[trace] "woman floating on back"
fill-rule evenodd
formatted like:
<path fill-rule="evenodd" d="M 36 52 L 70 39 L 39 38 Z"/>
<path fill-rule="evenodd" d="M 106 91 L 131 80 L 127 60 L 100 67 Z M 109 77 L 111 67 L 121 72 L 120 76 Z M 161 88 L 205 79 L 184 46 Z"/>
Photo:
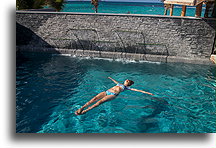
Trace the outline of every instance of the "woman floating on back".
<path fill-rule="evenodd" d="M 107 78 L 111 79 L 114 83 L 118 84 L 117 85 L 111 88 L 106 91 L 100 93 L 93 98 L 83 106 L 74 113 L 77 115 L 81 115 L 98 106 L 103 103 L 107 101 L 109 101 L 113 99 L 117 96 L 119 95 L 119 93 L 125 90 L 130 90 L 140 92 L 151 95 L 153 95 L 154 94 L 145 91 L 132 88 L 128 87 L 134 84 L 134 82 L 130 80 L 128 80 L 128 79 L 124 81 L 124 84 L 121 84 L 119 83 L 115 80 L 110 77 Z M 84 110 L 84 108 L 85 108 L 94 102 L 97 101 L 94 105 L 91 106 Z"/>

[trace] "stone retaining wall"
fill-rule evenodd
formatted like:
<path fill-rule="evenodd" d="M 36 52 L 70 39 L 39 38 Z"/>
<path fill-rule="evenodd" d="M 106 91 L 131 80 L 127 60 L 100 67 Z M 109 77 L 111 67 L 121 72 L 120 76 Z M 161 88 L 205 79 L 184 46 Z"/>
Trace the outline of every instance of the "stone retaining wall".
<path fill-rule="evenodd" d="M 123 14 L 98 14 L 70 13 L 36 12 L 21 12 L 16 12 L 17 32 L 17 47 L 21 50 L 27 50 L 31 51 L 34 50 L 60 53 L 62 50 L 70 52 L 70 50 L 81 50 L 84 52 L 91 50 L 92 51 L 97 51 L 100 53 L 109 52 L 137 54 L 155 56 L 155 61 L 157 61 L 158 57 L 164 57 L 166 62 L 168 61 L 169 57 L 180 59 L 184 59 L 199 61 L 208 61 L 212 52 L 213 52 L 215 35 L 216 19 L 188 18 L 178 17 L 158 16 Z"/>

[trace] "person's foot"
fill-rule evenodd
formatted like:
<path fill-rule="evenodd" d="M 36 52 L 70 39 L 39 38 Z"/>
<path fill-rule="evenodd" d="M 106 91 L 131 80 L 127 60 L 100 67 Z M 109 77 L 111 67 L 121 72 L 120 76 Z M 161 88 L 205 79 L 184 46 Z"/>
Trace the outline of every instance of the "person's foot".
<path fill-rule="evenodd" d="M 83 110 L 81 107 L 80 109 L 79 109 L 74 113 L 77 115 L 81 115 Z"/>

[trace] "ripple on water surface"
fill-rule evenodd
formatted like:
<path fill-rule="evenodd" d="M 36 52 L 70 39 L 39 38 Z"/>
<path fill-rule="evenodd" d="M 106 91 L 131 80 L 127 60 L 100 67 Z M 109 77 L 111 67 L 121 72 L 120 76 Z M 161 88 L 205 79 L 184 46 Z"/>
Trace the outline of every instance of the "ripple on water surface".
<path fill-rule="evenodd" d="M 215 90 L 216 82 L 215 77 L 216 75 L 215 66 L 195 65 L 190 64 L 172 63 L 168 64 L 164 63 L 135 63 L 116 61 L 97 59 L 80 59 L 71 57 L 53 56 L 42 54 L 17 54 L 17 60 L 16 83 L 16 132 L 63 133 L 137 133 L 141 132 L 148 133 L 159 133 L 163 132 L 180 133 L 199 133 L 216 132 L 215 125 L 216 120 L 215 111 Z M 155 94 L 155 96 L 151 96 L 133 91 L 124 91 L 114 100 L 105 103 L 81 116 L 74 115 L 74 111 L 83 105 L 98 93 L 106 90 L 115 85 L 106 77 L 110 76 L 122 83 L 126 78 L 135 81 L 134 88 L 145 90 Z"/>

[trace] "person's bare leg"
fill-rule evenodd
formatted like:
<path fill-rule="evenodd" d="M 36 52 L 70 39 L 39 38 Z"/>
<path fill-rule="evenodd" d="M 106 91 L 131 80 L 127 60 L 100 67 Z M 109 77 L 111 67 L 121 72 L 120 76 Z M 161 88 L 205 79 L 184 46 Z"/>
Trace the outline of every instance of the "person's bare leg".
<path fill-rule="evenodd" d="M 89 106 L 90 104 L 106 96 L 106 92 L 102 92 L 100 93 L 93 98 L 79 109 L 74 113 L 77 115 L 81 114 L 81 113 L 85 107 Z"/>
<path fill-rule="evenodd" d="M 90 107 L 85 110 L 84 110 L 80 113 L 83 114 L 92 109 L 98 106 L 103 103 L 111 100 L 115 98 L 117 96 L 113 95 L 109 95 L 107 96 L 106 96 L 100 100 Z"/>

